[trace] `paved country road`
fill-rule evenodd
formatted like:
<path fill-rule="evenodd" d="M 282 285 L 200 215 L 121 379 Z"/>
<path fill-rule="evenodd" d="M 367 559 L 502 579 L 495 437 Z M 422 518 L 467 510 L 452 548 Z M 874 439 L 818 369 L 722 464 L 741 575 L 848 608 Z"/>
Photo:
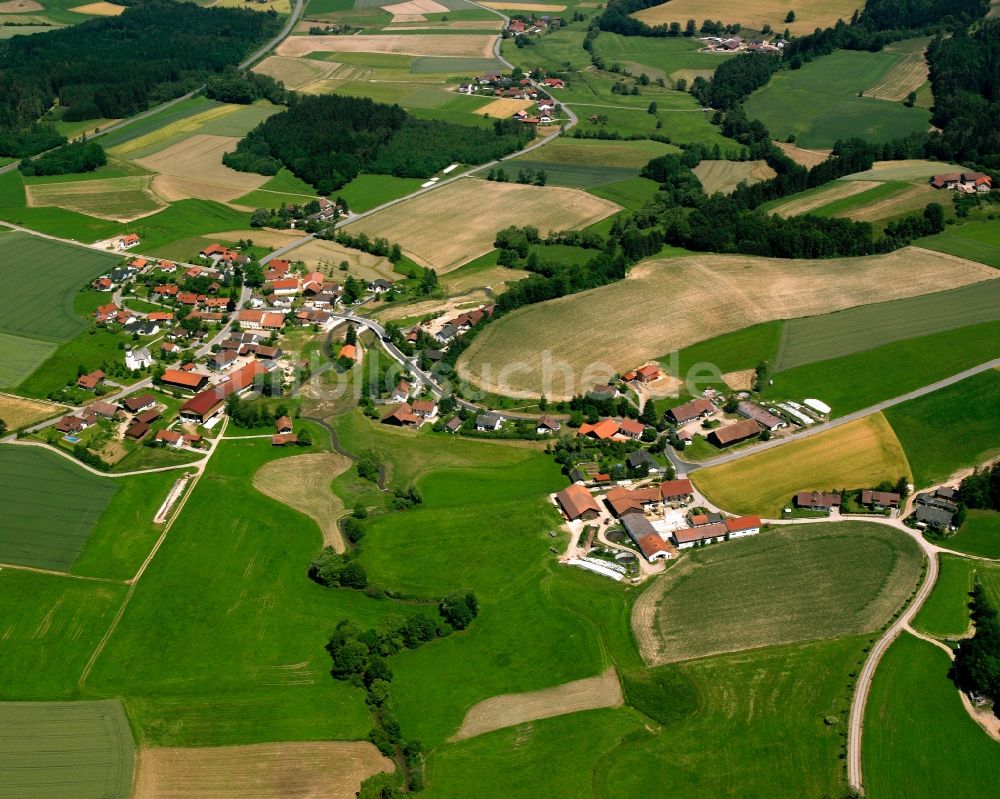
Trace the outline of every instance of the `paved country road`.
<path fill-rule="evenodd" d="M 205 83 L 195 89 L 180 96 L 159 104 L 129 118 L 122 120 L 90 134 L 89 139 L 93 139 L 121 129 L 176 105 L 197 95 L 205 89 Z M 275 37 L 259 48 L 238 65 L 240 69 L 244 69 L 251 65 L 282 42 L 290 33 L 302 14 L 307 0 L 297 0 L 285 24 L 281 30 Z M 0 168 L 0 175 L 17 169 L 19 161 Z M 33 161 L 46 153 L 44 152 L 31 157 Z"/>

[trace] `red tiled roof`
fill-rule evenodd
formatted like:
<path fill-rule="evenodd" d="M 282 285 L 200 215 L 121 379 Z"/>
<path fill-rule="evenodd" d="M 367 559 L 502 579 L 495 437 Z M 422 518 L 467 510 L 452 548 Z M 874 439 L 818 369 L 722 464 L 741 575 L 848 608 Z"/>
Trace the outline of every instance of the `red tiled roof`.
<path fill-rule="evenodd" d="M 660 493 L 663 498 L 668 498 L 686 496 L 693 494 L 693 486 L 690 480 L 686 479 L 674 479 L 676 480 L 666 481 L 660 484 Z"/>
<path fill-rule="evenodd" d="M 570 520 L 575 520 L 588 511 L 600 512 L 600 508 L 591 494 L 584 486 L 574 483 L 556 494 L 556 499 Z"/>
<path fill-rule="evenodd" d="M 182 387 L 193 389 L 197 389 L 207 380 L 207 376 L 179 369 L 168 369 L 164 373 L 162 378 L 163 382 Z"/>
<path fill-rule="evenodd" d="M 742 516 L 740 517 L 726 519 L 725 524 L 729 532 L 737 532 L 761 527 L 761 519 L 757 516 Z"/>

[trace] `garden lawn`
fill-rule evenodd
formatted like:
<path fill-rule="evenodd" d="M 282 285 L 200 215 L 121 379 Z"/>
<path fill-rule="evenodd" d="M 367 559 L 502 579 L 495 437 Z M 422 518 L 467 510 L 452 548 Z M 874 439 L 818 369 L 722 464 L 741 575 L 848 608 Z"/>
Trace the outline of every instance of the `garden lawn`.
<path fill-rule="evenodd" d="M 760 533 L 757 537 L 690 551 L 643 595 L 633 610 L 633 624 L 641 653 L 647 662 L 657 665 L 758 648 L 872 632 L 885 625 L 916 588 L 924 563 L 921 551 L 912 538 L 888 526 L 853 521 L 786 527 Z"/>
<path fill-rule="evenodd" d="M 948 538 L 944 546 L 954 550 L 984 557 L 1000 559 L 1000 512 L 985 510 L 969 510 L 966 520 L 958 532 Z"/>
<path fill-rule="evenodd" d="M 6 445 L 0 448 L 0 514 L 5 520 L 0 529 L 0 562 L 58 570 L 68 570 L 82 551 L 89 536 L 118 490 L 118 485 L 111 479 L 93 475 L 67 459 L 36 447 Z"/>
<path fill-rule="evenodd" d="M 926 109 L 905 107 L 902 103 L 857 96 L 861 92 L 878 83 L 901 57 L 898 53 L 855 51 L 835 51 L 806 64 L 799 70 L 779 72 L 762 88 L 752 94 L 745 104 L 748 118 L 761 120 L 775 139 L 785 140 L 793 134 L 797 145 L 807 148 L 830 148 L 837 140 L 857 137 L 877 143 L 927 130 L 929 113 Z"/>
<path fill-rule="evenodd" d="M 883 657 L 872 685 L 865 713 L 863 761 L 866 795 L 872 799 L 936 799 L 943 796 L 960 796 L 964 799 L 985 799 L 995 796 L 1000 779 L 1000 757 L 997 744 L 969 717 L 949 676 L 951 665 L 947 655 L 932 644 L 903 633 Z"/>
<path fill-rule="evenodd" d="M 734 513 L 754 513 L 770 518 L 779 518 L 783 508 L 789 506 L 797 491 L 822 491 L 870 487 L 886 480 L 894 482 L 910 473 L 906 455 L 893 429 L 882 414 L 874 414 L 818 434 L 746 456 L 738 460 L 694 472 L 692 478 L 699 489 L 717 506 Z"/>
<path fill-rule="evenodd" d="M 897 341 L 853 354 L 810 363 L 772 375 L 774 383 L 765 394 L 770 399 L 791 399 L 799 401 L 807 397 L 817 398 L 831 406 L 834 418 L 910 392 L 996 358 L 1000 350 L 1000 320 Z M 863 332 L 849 337 L 857 341 L 871 334 Z"/>
<path fill-rule="evenodd" d="M 913 471 L 914 481 L 918 489 L 946 479 L 954 472 L 965 467 L 977 466 L 1000 451 L 1000 371 L 990 370 L 924 396 L 887 409 L 884 414 L 892 426 L 905 452 Z"/>

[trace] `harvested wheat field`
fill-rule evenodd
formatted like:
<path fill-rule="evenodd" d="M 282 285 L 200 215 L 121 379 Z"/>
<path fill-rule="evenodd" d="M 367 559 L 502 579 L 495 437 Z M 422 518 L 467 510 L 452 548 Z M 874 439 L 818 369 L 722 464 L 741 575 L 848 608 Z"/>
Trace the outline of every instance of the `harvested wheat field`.
<path fill-rule="evenodd" d="M 386 258 L 343 246 L 333 241 L 312 240 L 286 253 L 287 258 L 297 261 L 301 260 L 312 270 L 317 270 L 339 282 L 343 281 L 348 274 L 367 281 L 386 279 L 394 282 L 402 279 L 402 275 L 394 271 L 393 264 Z M 348 269 L 346 273 L 340 270 L 340 264 L 344 261 L 348 262 Z"/>
<path fill-rule="evenodd" d="M 276 50 L 277 55 L 294 57 L 307 55 L 314 52 L 389 53 L 418 56 L 451 56 L 475 58 L 492 58 L 495 36 L 467 34 L 441 35 L 427 34 L 405 35 L 390 35 L 361 34 L 349 36 L 322 35 L 316 36 L 296 36 L 287 38 Z"/>
<path fill-rule="evenodd" d="M 290 58 L 278 56 L 270 56 L 255 66 L 252 71 L 261 74 L 267 75 L 283 83 L 288 89 L 297 90 L 321 80 L 330 78 L 340 65 L 333 62 L 321 61 L 303 58 Z"/>
<path fill-rule="evenodd" d="M 117 16 L 121 14 L 125 11 L 125 7 L 108 2 L 95 2 L 71 8 L 70 10 L 77 13 L 101 16 Z"/>
<path fill-rule="evenodd" d="M 911 476 L 908 461 L 892 427 L 880 412 L 811 436 L 744 457 L 728 463 L 692 472 L 692 479 L 709 500 L 719 507 L 737 513 L 756 514 L 769 518 L 779 518 L 782 510 L 798 491 L 822 491 L 870 487 L 887 479 L 894 483 L 902 476 Z"/>
<path fill-rule="evenodd" d="M 43 11 L 43 6 L 34 0 L 8 0 L 5 2 L 0 2 L 0 14 L 4 14 L 27 13 Z"/>
<path fill-rule="evenodd" d="M 324 546 L 332 546 L 338 552 L 344 552 L 346 547 L 336 522 L 344 511 L 343 502 L 330 490 L 330 482 L 351 467 L 350 459 L 336 453 L 311 453 L 276 460 L 265 464 L 253 477 L 253 486 L 266 495 L 308 515 L 316 522 L 322 533 Z"/>
<path fill-rule="evenodd" d="M 879 181 L 867 180 L 853 180 L 849 181 L 834 181 L 818 192 L 810 193 L 806 196 L 784 202 L 772 208 L 770 212 L 777 215 L 787 217 L 805 214 L 835 201 L 845 199 L 881 185 Z"/>
<path fill-rule="evenodd" d="M 908 160 L 875 162 L 871 169 L 840 178 L 840 180 L 910 181 L 917 180 L 929 182 L 932 176 L 936 173 L 962 171 L 963 167 L 959 165 L 929 160 L 917 159 Z"/>
<path fill-rule="evenodd" d="M 12 431 L 24 426 L 56 415 L 66 410 L 66 406 L 55 403 L 31 400 L 5 393 L 0 393 L 0 418 L 6 423 L 7 429 Z"/>
<path fill-rule="evenodd" d="M 796 163 L 807 168 L 810 168 L 826 160 L 830 156 L 830 151 L 805 149 L 796 146 L 796 145 L 784 142 L 774 142 L 783 152 L 787 156 Z"/>
<path fill-rule="evenodd" d="M 443 274 L 492 250 L 496 232 L 510 225 L 533 225 L 542 231 L 582 228 L 607 217 L 621 209 L 618 205 L 575 189 L 552 187 L 534 187 L 511 183 L 495 183 L 473 178 L 464 178 L 385 209 L 346 227 L 352 233 L 364 232 L 373 237 L 382 236 L 399 243 L 410 258 Z"/>
<path fill-rule="evenodd" d="M 634 604 L 631 622 L 640 653 L 647 664 L 657 665 L 771 646 L 834 638 L 877 630 L 902 606 L 919 581 L 924 558 L 916 542 L 900 530 L 874 523 L 853 521 L 802 525 L 764 532 L 750 540 L 738 540 L 693 550 L 652 584 Z"/>
<path fill-rule="evenodd" d="M 483 2 L 478 4 L 489 8 L 518 11 L 535 11 L 545 13 L 556 13 L 566 10 L 566 5 L 535 3 L 509 2 Z"/>
<path fill-rule="evenodd" d="M 531 692 L 501 695 L 479 702 L 468 711 L 459 730 L 451 739 L 457 741 L 526 722 L 593 709 L 622 706 L 623 695 L 615 669 L 610 668 L 601 675 L 568 683 L 550 688 Z"/>
<path fill-rule="evenodd" d="M 903 101 L 910 92 L 919 89 L 929 78 L 929 68 L 924 55 L 931 37 L 923 37 L 887 45 L 883 51 L 890 53 L 899 53 L 902 57 L 883 77 L 880 83 L 863 92 L 866 96 L 893 101 Z"/>
<path fill-rule="evenodd" d="M 215 241 L 236 243 L 242 239 L 252 240 L 255 245 L 260 246 L 277 248 L 286 245 L 290 242 L 301 238 L 301 233 L 293 230 L 285 230 L 257 228 L 255 229 L 233 230 L 203 234 L 202 238 Z"/>
<path fill-rule="evenodd" d="M 448 7 L 432 0 L 408 0 L 407 2 L 403 2 L 382 6 L 383 9 L 394 16 L 405 15 L 403 16 L 418 15 L 422 15 L 432 13 L 438 13 L 447 14 L 449 10 Z"/>
<path fill-rule="evenodd" d="M 737 391 L 751 390 L 754 386 L 756 375 L 756 370 L 752 369 L 746 369 L 723 374 L 722 378 L 725 384 L 732 390 Z"/>
<path fill-rule="evenodd" d="M 640 11 L 632 15 L 650 25 L 667 24 L 692 18 L 700 21 L 705 19 L 720 20 L 728 24 L 740 22 L 744 28 L 759 30 L 767 22 L 778 32 L 788 27 L 793 34 L 810 34 L 816 29 L 833 26 L 839 18 L 849 21 L 854 10 L 860 6 L 857 0 L 800 0 L 790 5 L 788 0 L 755 0 L 752 4 L 743 0 L 673 0 L 669 3 Z M 784 23 L 786 16 L 793 4 L 796 18 L 792 23 Z"/>
<path fill-rule="evenodd" d="M 166 207 L 166 203 L 157 196 L 152 185 L 153 177 L 145 175 L 98 180 L 58 183 L 34 184 L 25 186 L 26 203 L 29 207 L 54 206 L 100 218 L 121 222 L 128 222 L 156 213 Z"/>
<path fill-rule="evenodd" d="M 859 305 L 936 292 L 998 277 L 998 271 L 974 262 L 913 247 L 885 255 L 851 259 L 807 260 L 771 259 L 747 256 L 705 255 L 642 262 L 631 270 L 626 279 L 607 286 L 519 309 L 483 329 L 457 364 L 461 376 L 493 392 L 513 396 L 569 399 L 582 388 L 648 360 L 707 339 L 767 321 L 822 314 Z M 512 373 L 501 377 L 501 368 Z"/>
<path fill-rule="evenodd" d="M 394 764 L 369 742 L 290 742 L 221 747 L 141 749 L 132 799 L 313 799 L 354 799 L 363 780 L 379 772 L 394 772 Z"/>
<path fill-rule="evenodd" d="M 727 194 L 732 192 L 740 182 L 745 182 L 751 184 L 768 180 L 776 175 L 775 171 L 764 161 L 760 160 L 743 162 L 719 160 L 703 160 L 693 170 L 704 188 L 705 192 L 710 195 L 717 192 Z"/>
<path fill-rule="evenodd" d="M 222 164 L 222 156 L 225 152 L 234 150 L 239 139 L 235 137 L 195 134 L 146 157 L 138 158 L 135 162 L 165 177 L 179 179 L 179 181 L 154 181 L 153 188 L 167 200 L 180 199 L 179 194 L 206 199 L 225 201 L 233 200 L 259 187 L 268 180 L 267 176 L 236 171 Z"/>
<path fill-rule="evenodd" d="M 474 112 L 483 116 L 505 119 L 511 116 L 516 112 L 521 110 L 525 110 L 533 105 L 533 101 L 521 99 L 499 99 L 493 101 Z"/>

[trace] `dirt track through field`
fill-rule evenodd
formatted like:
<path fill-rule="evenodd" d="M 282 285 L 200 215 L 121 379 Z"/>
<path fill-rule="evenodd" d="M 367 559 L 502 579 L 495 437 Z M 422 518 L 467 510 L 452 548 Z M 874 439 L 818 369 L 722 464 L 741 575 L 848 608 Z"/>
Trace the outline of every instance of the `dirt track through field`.
<path fill-rule="evenodd" d="M 370 743 L 323 741 L 255 744 L 246 746 L 143 749 L 140 753 L 138 770 L 132 799 L 341 799 L 354 799 L 363 780 L 379 772 L 394 772 L 394 765 Z"/>
<path fill-rule="evenodd" d="M 330 482 L 350 467 L 351 461 L 344 456 L 334 453 L 311 453 L 275 460 L 266 464 L 253 476 L 253 486 L 264 494 L 308 515 L 316 522 L 322 532 L 323 546 L 331 546 L 339 553 L 347 550 L 336 521 L 344 512 L 343 502 L 331 491 Z"/>
<path fill-rule="evenodd" d="M 459 730 L 451 739 L 457 741 L 526 722 L 597 708 L 617 707 L 623 705 L 623 695 L 617 675 L 612 667 L 600 675 L 533 692 L 496 696 L 478 703 L 468 711 Z"/>
<path fill-rule="evenodd" d="M 523 397 L 568 398 L 588 386 L 670 352 L 736 330 L 767 321 L 822 314 L 851 307 L 931 293 L 1000 277 L 1000 272 L 981 264 L 911 246 L 883 256 L 808 261 L 705 254 L 691 257 L 645 261 L 632 269 L 626 279 L 608 286 L 523 308 L 484 328 L 457 364 L 460 376 L 494 392 Z"/>

